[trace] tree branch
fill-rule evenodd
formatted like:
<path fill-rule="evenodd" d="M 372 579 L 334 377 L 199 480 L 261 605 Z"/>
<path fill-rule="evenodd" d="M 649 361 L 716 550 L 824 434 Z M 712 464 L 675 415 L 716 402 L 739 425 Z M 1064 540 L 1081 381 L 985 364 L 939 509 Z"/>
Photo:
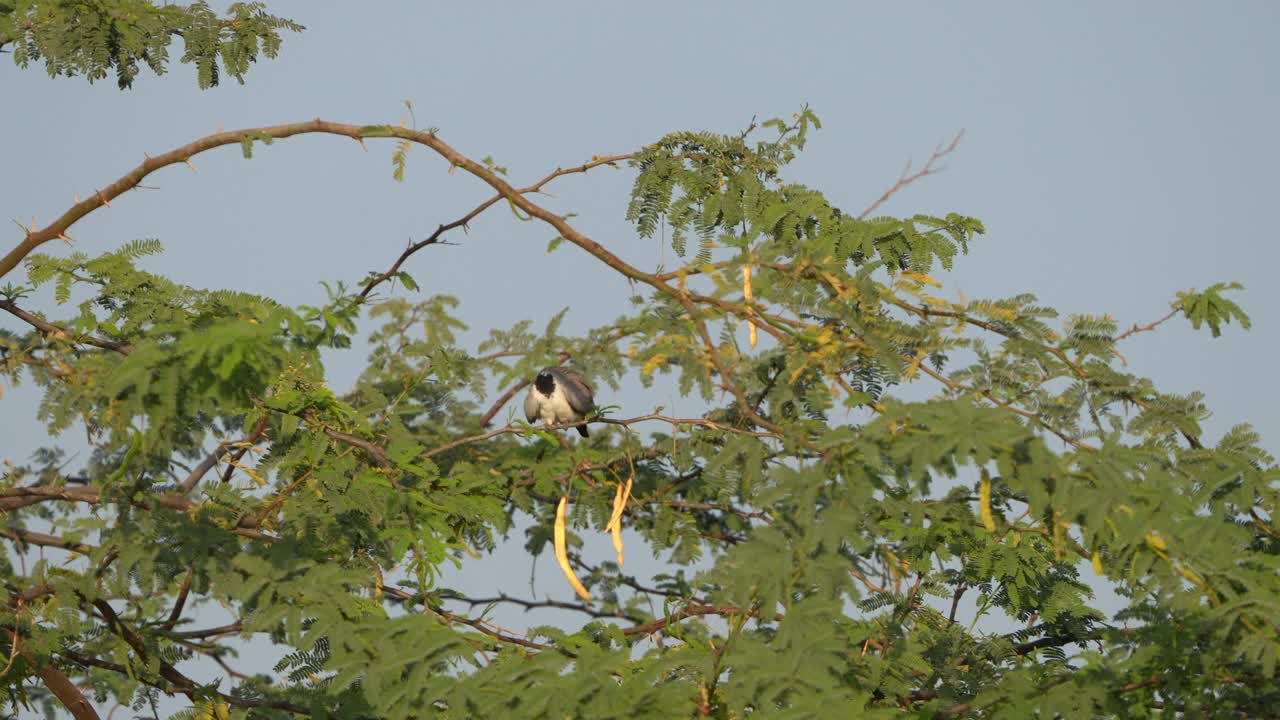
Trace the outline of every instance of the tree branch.
<path fill-rule="evenodd" d="M 389 587 L 384 587 L 384 591 L 387 596 L 398 601 L 409 603 L 420 603 L 426 608 L 440 617 L 443 621 L 460 623 L 473 628 L 503 643 L 513 644 L 537 650 L 559 650 L 555 646 L 532 641 L 502 632 L 491 627 L 483 620 L 470 618 L 452 613 L 440 607 L 429 604 L 412 594 L 397 588 Z"/>
<path fill-rule="evenodd" d="M 183 495 L 189 495 L 201 480 L 229 451 L 236 442 L 226 441 L 219 444 L 214 451 L 192 470 L 184 481 L 179 485 Z"/>
<path fill-rule="evenodd" d="M 0 490 L 0 511 L 8 511 L 45 501 L 58 500 L 91 504 L 100 504 L 102 500 L 100 488 L 91 486 L 74 487 L 60 486 L 29 486 Z M 188 500 L 185 496 L 175 493 L 153 496 L 154 504 L 185 513 L 201 506 Z M 254 539 L 273 539 L 258 530 L 259 523 L 252 517 L 245 516 L 240 519 L 232 531 L 238 535 Z M 135 507 L 145 510 L 153 509 L 151 502 L 145 499 L 138 499 L 130 503 Z M 48 539 L 54 536 L 43 536 Z"/>
<path fill-rule="evenodd" d="M 684 425 L 706 427 L 726 432 L 757 437 L 777 437 L 773 432 L 763 432 L 751 431 L 700 418 L 676 418 L 654 413 L 626 419 L 619 419 L 600 417 L 570 422 L 541 425 L 536 428 L 540 430 L 556 430 L 572 428 L 593 423 L 609 424 L 629 427 L 633 424 L 646 421 L 662 421 L 678 427 Z M 457 439 L 426 452 L 422 457 L 432 457 L 461 446 L 507 434 L 523 434 L 529 432 L 531 426 L 515 424 L 511 424 L 485 433 Z"/>
<path fill-rule="evenodd" d="M 1159 326 L 1176 316 L 1180 309 L 1175 308 L 1159 319 L 1153 322 L 1140 326 L 1136 323 L 1128 330 L 1116 336 L 1113 341 L 1117 342 L 1123 340 L 1137 333 L 1153 331 Z"/>
<path fill-rule="evenodd" d="M 586 614 L 595 618 L 616 618 L 634 621 L 638 619 L 619 611 L 615 612 L 608 612 L 594 609 L 582 603 L 571 603 L 553 600 L 532 601 L 509 596 L 503 593 L 495 597 L 481 598 L 474 598 L 458 595 L 440 595 L 441 599 L 465 603 L 472 607 L 479 605 L 490 605 L 500 603 L 514 604 L 524 608 L 526 611 L 536 609 L 559 609 L 570 610 Z"/>
<path fill-rule="evenodd" d="M 332 439 L 365 450 L 380 466 L 389 467 L 393 465 L 384 449 L 373 443 L 351 435 L 337 431 L 325 426 L 324 433 Z"/>
<path fill-rule="evenodd" d="M 168 633 L 171 637 L 189 640 L 194 639 L 202 639 L 227 635 L 233 635 L 241 633 L 243 629 L 241 622 L 237 621 L 226 625 L 199 630 L 175 632 Z"/>
<path fill-rule="evenodd" d="M 148 661 L 148 654 L 144 640 L 133 630 L 123 623 L 109 603 L 102 599 L 92 600 L 92 605 L 102 614 L 110 629 L 122 638 L 132 648 L 134 652 L 145 665 Z M 192 680 L 162 659 L 158 658 L 160 676 L 172 684 L 181 692 L 193 700 L 197 697 L 198 685 Z"/>
<path fill-rule="evenodd" d="M 710 615 L 715 615 L 723 617 L 734 617 L 745 613 L 752 617 L 761 617 L 761 613 L 754 608 L 746 610 L 731 606 L 714 606 L 691 603 L 679 612 L 669 617 L 660 619 L 653 622 L 622 629 L 625 636 L 647 635 L 664 629 L 670 625 L 691 617 Z M 781 613 L 773 613 L 772 621 L 781 622 L 785 616 Z"/>
<path fill-rule="evenodd" d="M 175 688 L 157 681 L 140 676 L 135 670 L 116 663 L 64 649 L 59 651 L 60 655 L 82 667 L 93 667 L 103 669 L 127 676 L 170 695 L 174 694 Z M 275 709 L 301 715 L 310 715 L 310 711 L 306 708 L 286 701 L 245 699 L 219 692 L 212 693 L 230 706 L 245 708 L 264 708 Z"/>
<path fill-rule="evenodd" d="M 532 383 L 527 379 L 521 381 L 502 394 L 490 407 L 480 419 L 480 427 L 487 427 L 497 413 L 517 394 Z"/>
<path fill-rule="evenodd" d="M 396 260 L 388 270 L 370 279 L 359 294 L 360 298 L 366 298 L 379 285 L 395 276 L 402 266 L 413 254 L 426 247 L 440 242 L 442 235 L 451 230 L 461 227 L 465 229 L 472 220 L 504 197 L 500 192 L 491 197 L 463 216 L 451 222 L 439 225 L 433 233 L 424 240 L 411 244 Z M 628 160 L 634 157 L 635 153 L 628 153 L 595 158 L 591 161 L 578 166 L 566 169 L 558 168 L 536 183 L 516 191 L 521 194 L 538 193 L 548 182 L 564 175 L 585 172 L 601 165 L 614 165 L 618 162 Z"/>
<path fill-rule="evenodd" d="M 37 667 L 37 672 L 45 686 L 49 689 L 68 710 L 76 720 L 100 720 L 100 716 L 70 679 L 51 663 Z"/>
<path fill-rule="evenodd" d="M 167 629 L 172 629 L 179 621 L 184 610 L 194 577 L 194 568 L 189 568 L 179 589 L 179 591 L 173 607 L 167 619 L 162 626 Z"/>
<path fill-rule="evenodd" d="M 0 536 L 12 540 L 20 545 L 25 544 L 56 548 L 87 556 L 94 550 L 93 546 L 68 540 L 58 536 L 18 528 L 0 529 Z"/>
<path fill-rule="evenodd" d="M 858 215 L 858 219 L 864 219 L 876 210 L 897 193 L 913 183 L 925 177 L 941 172 L 946 167 L 938 167 L 937 163 L 955 150 L 966 132 L 962 129 L 956 134 L 948 145 L 936 147 L 924 167 L 915 173 L 910 173 L 911 165 L 909 160 L 898 180 L 875 201 Z"/>
<path fill-rule="evenodd" d="M 0 308 L 29 324 L 47 336 L 55 338 L 65 338 L 77 343 L 81 343 L 126 355 L 133 349 L 127 344 L 85 335 L 73 338 L 69 331 L 62 327 L 49 322 L 31 313 L 20 308 L 12 300 L 0 300 Z"/>
<path fill-rule="evenodd" d="M 650 286 L 675 300 L 685 308 L 711 362 L 720 376 L 723 387 L 733 395 L 744 418 L 778 435 L 783 428 L 753 412 L 742 390 L 730 381 L 730 374 L 694 303 L 704 303 L 749 320 L 754 316 L 751 310 L 711 297 L 693 295 L 629 264 L 569 224 L 563 216 L 557 215 L 530 201 L 525 194 L 510 185 L 494 170 L 463 155 L 430 132 L 386 125 L 360 126 L 328 122 L 317 119 L 312 121 L 215 133 L 158 156 L 148 158 L 133 170 L 69 209 L 47 227 L 27 230 L 26 237 L 0 260 L 0 277 L 4 276 L 40 245 L 62 236 L 74 223 L 140 183 L 147 176 L 169 165 L 188 162 L 192 156 L 218 147 L 269 138 L 275 139 L 313 133 L 338 135 L 361 141 L 365 138 L 385 137 L 406 140 L 429 147 L 455 167 L 459 167 L 487 184 L 519 210 L 552 226 L 566 239 L 630 280 Z M 561 170 L 552 173 L 549 178 L 570 172 Z M 596 164 L 609 163 L 607 159 L 592 161 Z M 589 163 L 581 167 L 582 172 L 594 165 Z M 767 332 L 778 332 L 765 324 Z"/>
<path fill-rule="evenodd" d="M 227 468 L 222 477 L 222 482 L 225 483 L 230 481 L 235 469 L 244 456 L 264 435 L 268 417 L 268 413 L 263 413 L 256 424 L 250 435 L 246 440 L 242 441 L 242 446 L 238 449 L 229 462 Z"/>

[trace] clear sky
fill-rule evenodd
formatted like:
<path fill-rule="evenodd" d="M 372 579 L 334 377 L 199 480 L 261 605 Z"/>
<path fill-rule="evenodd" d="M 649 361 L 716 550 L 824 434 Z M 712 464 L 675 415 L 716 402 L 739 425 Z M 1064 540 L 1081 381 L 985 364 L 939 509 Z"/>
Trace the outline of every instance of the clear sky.
<path fill-rule="evenodd" d="M 674 129 L 741 130 L 753 117 L 787 116 L 808 102 L 825 125 L 786 176 L 822 190 L 848 210 L 860 210 L 892 183 L 909 157 L 919 161 L 962 128 L 967 134 L 945 171 L 892 198 L 884 214 L 960 212 L 982 218 L 989 231 L 943 282 L 970 297 L 1002 297 L 1027 291 L 1065 312 L 1112 312 L 1124 326 L 1159 319 L 1177 290 L 1235 279 L 1248 287 L 1238 299 L 1255 318 L 1252 333 L 1231 325 L 1219 340 L 1179 322 L 1125 341 L 1131 368 L 1171 392 L 1205 391 L 1212 411 L 1208 440 L 1239 421 L 1256 424 L 1271 452 L 1280 454 L 1280 406 L 1273 367 L 1280 350 L 1280 292 L 1272 279 L 1280 262 L 1275 219 L 1280 184 L 1280 2 L 877 3 L 650 2 L 272 2 L 269 8 L 308 27 L 286 41 L 281 56 L 212 91 L 197 91 L 193 68 L 174 64 L 166 77 L 140 76 L 133 91 L 16 68 L 0 55 L 0 125 L 6 138 L 0 196 L 3 219 L 50 221 L 73 201 L 112 181 L 143 159 L 214 131 L 315 118 L 363 124 L 407 120 L 402 100 L 412 100 L 419 127 L 437 126 L 444 140 L 476 159 L 490 154 L 519 184 L 599 154 L 630 151 Z M 391 180 L 391 144 L 309 136 L 260 147 L 250 162 L 234 147 L 196 158 L 197 171 L 173 167 L 146 181 L 159 189 L 133 192 L 73 228 L 78 249 L 94 254 L 138 237 L 158 237 L 168 250 L 146 266 L 196 286 L 241 288 L 295 304 L 322 301 L 318 280 L 357 280 L 366 270 L 386 268 L 405 243 L 460 215 L 488 195 L 480 183 L 415 147 L 404 183 Z M 458 295 L 473 337 L 572 305 L 567 331 L 606 323 L 622 311 L 625 283 L 570 246 L 545 255 L 552 230 L 493 211 L 453 246 L 428 248 L 408 265 L 425 292 Z M 654 268 L 662 251 L 622 222 L 631 173 L 608 170 L 557 182 L 547 206 L 578 213 L 577 226 L 640 267 Z M 0 406 L 0 458 L 23 459 L 44 437 L 30 429 L 35 393 L 8 388 Z M 679 410 L 679 400 L 649 397 L 636 386 L 602 399 L 646 410 L 658 403 Z M 336 388 L 348 383 L 364 358 L 352 352 L 329 361 Z M 556 290 L 549 278 L 576 270 L 571 293 Z M 18 243 L 21 231 L 7 222 L 0 243 Z M 25 329 L 6 314 L 0 328 Z"/>

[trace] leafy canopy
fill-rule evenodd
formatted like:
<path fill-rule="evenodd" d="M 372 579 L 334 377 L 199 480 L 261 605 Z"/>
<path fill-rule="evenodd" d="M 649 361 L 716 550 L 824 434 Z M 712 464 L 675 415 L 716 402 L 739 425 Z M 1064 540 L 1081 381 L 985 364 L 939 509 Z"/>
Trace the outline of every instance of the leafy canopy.
<path fill-rule="evenodd" d="M 195 65 L 200 88 L 217 86 L 225 73 L 243 83 L 243 76 L 260 55 L 274 59 L 282 44 L 281 31 L 302 31 L 301 25 L 266 13 L 264 2 L 231 3 L 225 16 L 219 16 L 204 1 L 184 5 L 172 4 L 156 5 L 145 0 L 0 0 L 0 49 L 10 45 L 14 61 L 21 66 L 43 59 L 50 76 L 84 74 L 91 82 L 104 79 L 112 72 L 120 89 L 129 88 L 144 64 L 157 74 L 164 74 L 169 60 L 169 45 L 174 36 L 181 37 L 185 48 L 179 61 Z"/>

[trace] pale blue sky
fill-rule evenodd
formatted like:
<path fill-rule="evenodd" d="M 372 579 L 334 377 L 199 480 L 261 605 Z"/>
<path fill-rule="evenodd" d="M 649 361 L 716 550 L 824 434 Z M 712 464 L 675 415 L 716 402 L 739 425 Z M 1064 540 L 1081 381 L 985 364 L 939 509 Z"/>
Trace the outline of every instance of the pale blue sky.
<path fill-rule="evenodd" d="M 246 82 L 199 92 L 191 67 L 174 65 L 164 78 L 142 75 L 129 93 L 107 83 L 47 78 L 40 67 L 21 72 L 0 56 L 0 127 L 8 140 L 0 185 L 3 219 L 48 221 L 80 196 L 115 179 L 142 159 L 217 130 L 314 118 L 355 123 L 399 122 L 412 99 L 420 126 L 437 126 L 445 140 L 472 157 L 494 156 L 519 184 L 595 155 L 629 151 L 675 129 L 739 130 L 754 116 L 788 115 L 809 102 L 825 125 L 786 177 L 822 189 L 836 203 L 858 211 L 893 182 L 908 157 L 920 161 L 962 127 L 967 133 L 948 170 L 907 190 L 882 209 L 889 214 L 961 212 L 982 218 L 989 231 L 946 280 L 948 291 L 984 298 L 1031 292 L 1064 312 L 1112 312 L 1124 325 L 1160 318 L 1177 290 L 1235 279 L 1248 287 L 1238 299 L 1255 317 L 1252 333 L 1232 326 L 1217 340 L 1177 322 L 1125 342 L 1130 366 L 1169 392 L 1204 390 L 1212 411 L 1209 440 L 1236 422 L 1254 422 L 1272 453 L 1280 451 L 1280 414 L 1273 366 L 1280 349 L 1280 292 L 1271 279 L 1280 260 L 1274 216 L 1280 193 L 1280 4 L 1268 2 L 889 3 L 597 2 L 324 3 L 271 1 L 271 10 L 307 25 L 306 33 L 287 38 L 280 58 L 255 66 Z M 386 267 L 406 242 L 467 211 L 488 194 L 481 184 L 414 148 L 404 183 L 391 180 L 391 144 L 310 136 L 261 147 L 248 163 L 234 147 L 196 158 L 198 172 L 172 167 L 147 181 L 162 188 L 131 193 L 72 229 L 79 249 L 97 253 L 138 237 L 160 237 L 168 251 L 147 266 L 197 286 L 242 288 L 295 304 L 321 301 L 319 280 L 356 279 L 367 270 Z M 548 257 L 543 250 L 554 232 L 501 211 L 479 220 L 456 247 L 429 248 L 408 265 L 425 292 L 458 295 L 473 337 L 573 305 L 566 329 L 584 329 L 619 315 L 625 283 L 569 246 Z M 579 214 L 578 227 L 645 269 L 658 263 L 661 248 L 636 236 L 622 220 L 631 173 L 608 170 L 557 182 L 546 205 Z M 22 460 L 42 437 L 29 428 L 35 394 L 7 389 L 0 408 L 0 457 Z M 566 267 L 585 271 L 569 297 L 530 276 Z M 643 409 L 673 400 L 648 396 L 635 386 L 605 400 Z M 329 363 L 338 387 L 348 383 L 364 358 L 352 352 Z M 559 582 L 550 567 L 540 571 L 540 592 Z M 8 223 L 0 242 L 17 243 L 20 231 Z M 0 327 L 23 329 L 6 315 Z"/>

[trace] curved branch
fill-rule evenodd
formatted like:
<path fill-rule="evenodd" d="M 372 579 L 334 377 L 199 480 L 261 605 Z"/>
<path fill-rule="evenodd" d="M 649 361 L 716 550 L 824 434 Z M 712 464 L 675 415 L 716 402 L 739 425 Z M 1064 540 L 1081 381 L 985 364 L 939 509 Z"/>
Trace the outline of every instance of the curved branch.
<path fill-rule="evenodd" d="M 280 139 L 302 134 L 320 133 L 344 136 L 360 141 L 366 138 L 391 137 L 409 140 L 430 147 L 452 163 L 485 180 L 498 189 L 498 195 L 473 211 L 477 214 L 502 197 L 518 196 L 523 192 L 535 192 L 556 177 L 585 171 L 603 164 L 610 164 L 630 158 L 631 154 L 602 157 L 569 169 L 558 169 L 528 188 L 516 190 L 487 168 L 466 158 L 436 137 L 434 133 L 384 125 L 361 126 L 327 122 L 316 119 L 311 121 L 219 132 L 194 141 L 157 156 L 149 156 L 131 171 L 72 206 L 50 224 L 40 229 L 29 228 L 23 240 L 0 260 L 0 277 L 6 275 L 23 259 L 42 244 L 63 236 L 78 221 L 126 192 L 135 188 L 147 177 L 160 169 L 177 164 L 189 164 L 191 158 L 201 153 L 224 146 L 264 139 Z M 465 218 L 454 227 L 465 224 Z M 389 278 L 393 273 L 371 285 Z M 539 208 L 541 214 L 550 215 Z"/>

